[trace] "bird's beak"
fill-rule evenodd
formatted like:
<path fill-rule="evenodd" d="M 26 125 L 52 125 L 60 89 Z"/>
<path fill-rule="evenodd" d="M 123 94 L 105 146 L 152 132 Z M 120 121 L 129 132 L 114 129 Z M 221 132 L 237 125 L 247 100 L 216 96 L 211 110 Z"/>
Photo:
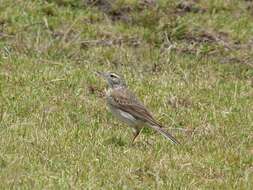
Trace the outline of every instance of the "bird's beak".
<path fill-rule="evenodd" d="M 103 78 L 106 78 L 106 73 L 98 71 L 96 71 L 95 74 Z"/>

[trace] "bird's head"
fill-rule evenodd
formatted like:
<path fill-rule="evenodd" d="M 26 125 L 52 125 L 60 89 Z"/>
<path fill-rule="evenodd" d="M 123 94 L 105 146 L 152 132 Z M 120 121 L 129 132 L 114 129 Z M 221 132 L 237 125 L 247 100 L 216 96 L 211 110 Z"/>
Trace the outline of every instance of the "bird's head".
<path fill-rule="evenodd" d="M 124 79 L 118 75 L 112 72 L 96 72 L 97 74 L 106 80 L 110 88 L 123 87 L 127 86 L 126 85 Z"/>

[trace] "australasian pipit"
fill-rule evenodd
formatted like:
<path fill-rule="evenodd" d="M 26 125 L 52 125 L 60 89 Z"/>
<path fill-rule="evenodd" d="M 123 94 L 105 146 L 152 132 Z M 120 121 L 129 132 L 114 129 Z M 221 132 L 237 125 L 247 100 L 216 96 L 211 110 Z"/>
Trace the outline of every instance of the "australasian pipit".
<path fill-rule="evenodd" d="M 145 126 L 147 126 L 153 129 L 163 135 L 167 139 L 171 141 L 176 144 L 181 144 L 174 137 L 163 129 L 161 124 L 158 123 L 147 109 L 134 95 L 127 87 L 125 82 L 123 78 L 116 74 L 111 72 L 97 72 L 97 74 L 103 77 L 107 82 L 109 87 L 106 93 L 107 104 L 111 111 L 113 115 L 117 117 L 120 120 L 128 124 L 132 128 L 134 136 L 132 142 L 134 142 L 136 138 L 140 133 L 141 129 Z"/>

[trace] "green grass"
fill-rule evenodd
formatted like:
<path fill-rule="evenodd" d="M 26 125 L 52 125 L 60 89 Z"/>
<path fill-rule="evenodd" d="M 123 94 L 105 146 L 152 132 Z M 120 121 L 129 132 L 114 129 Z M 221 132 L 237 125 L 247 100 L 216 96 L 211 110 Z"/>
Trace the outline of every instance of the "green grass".
<path fill-rule="evenodd" d="M 252 7 L 244 0 L 218 1 L 208 1 L 195 3 L 190 11 L 180 9 L 176 0 L 159 0 L 156 4 L 144 5 L 136 1 L 119 1 L 106 9 L 97 4 L 92 5 L 83 1 L 68 0 L 46 1 L 26 1 L 0 0 L 0 161 L 0 189 L 226 189 L 253 189 L 253 71 L 252 38 L 253 34 Z M 183 145 L 179 146 L 173 145 L 161 136 L 148 129 L 143 130 L 135 145 L 131 145 L 131 130 L 123 124 L 118 122 L 108 111 L 102 93 L 107 84 L 94 75 L 94 71 L 113 71 L 123 75 L 129 86 L 151 110 L 155 116 Z"/>

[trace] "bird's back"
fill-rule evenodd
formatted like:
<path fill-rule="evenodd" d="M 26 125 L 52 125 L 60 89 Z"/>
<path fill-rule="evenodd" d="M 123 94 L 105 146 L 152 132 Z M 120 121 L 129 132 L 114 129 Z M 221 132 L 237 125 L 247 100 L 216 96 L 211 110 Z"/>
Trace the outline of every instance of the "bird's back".
<path fill-rule="evenodd" d="M 109 106 L 113 106 L 126 112 L 129 113 L 135 117 L 135 118 L 143 121 L 146 122 L 160 126 L 160 124 L 156 122 L 152 115 L 147 109 L 137 98 L 131 91 L 126 88 L 120 87 L 112 89 L 108 92 L 108 96 L 107 99 Z"/>

